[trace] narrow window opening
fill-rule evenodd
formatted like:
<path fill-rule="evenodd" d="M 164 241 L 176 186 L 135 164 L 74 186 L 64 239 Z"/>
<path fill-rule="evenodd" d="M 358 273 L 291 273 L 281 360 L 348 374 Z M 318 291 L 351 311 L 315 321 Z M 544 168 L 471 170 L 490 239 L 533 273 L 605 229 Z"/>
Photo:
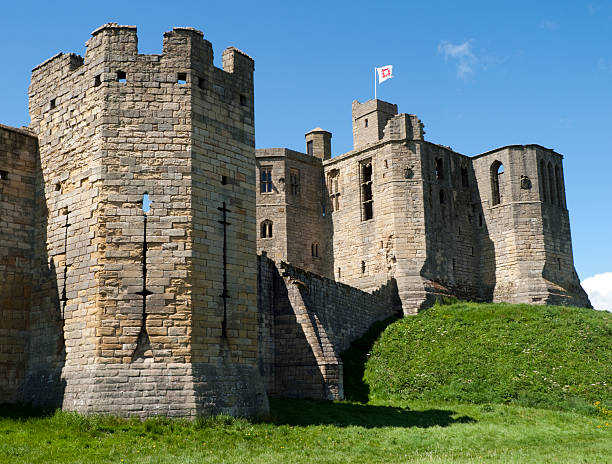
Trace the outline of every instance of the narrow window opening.
<path fill-rule="evenodd" d="M 198 87 L 202 90 L 206 89 L 205 88 L 206 80 L 203 78 L 202 77 L 198 77 Z"/>
<path fill-rule="evenodd" d="M 459 225 L 458 230 L 458 235 L 461 235 L 461 228 Z"/>
<path fill-rule="evenodd" d="M 435 161 L 435 171 L 437 180 L 441 180 L 444 178 L 443 171 L 443 160 L 440 158 L 436 158 Z"/>
<path fill-rule="evenodd" d="M 365 261 L 361 261 L 361 272 L 362 274 L 365 273 L 366 269 L 366 265 Z"/>
<path fill-rule="evenodd" d="M 540 181 L 541 187 L 542 199 L 543 203 L 548 201 L 548 194 L 547 196 L 548 188 L 548 183 L 546 177 L 546 166 L 544 160 L 540 160 Z"/>
<path fill-rule="evenodd" d="M 340 208 L 339 200 L 340 196 L 339 187 L 339 170 L 335 169 L 330 171 L 328 175 L 328 186 L 327 186 L 330 198 L 331 211 L 338 211 Z"/>
<path fill-rule="evenodd" d="M 309 156 L 313 156 L 314 155 L 313 142 L 314 141 L 308 141 L 307 144 L 307 153 Z"/>
<path fill-rule="evenodd" d="M 361 173 L 362 213 L 363 222 L 372 219 L 373 219 L 373 204 L 372 181 L 372 164 L 369 160 L 361 165 Z"/>
<path fill-rule="evenodd" d="M 264 167 L 266 168 L 261 168 L 260 173 L 260 193 L 268 193 L 272 192 L 272 167 Z"/>
<path fill-rule="evenodd" d="M 364 126 L 365 127 L 367 128 L 369 124 L 368 125 L 368 120 L 366 117 L 365 121 Z"/>
<path fill-rule="evenodd" d="M 97 87 L 101 85 L 101 75 L 98 75 L 94 76 L 94 87 Z"/>
<path fill-rule="evenodd" d="M 483 228 L 482 227 L 483 225 L 483 219 L 482 214 L 479 214 L 479 227 Z"/>
<path fill-rule="evenodd" d="M 292 169 L 294 168 L 290 169 L 290 191 L 292 195 L 299 196 L 300 192 L 300 173 L 298 169 Z"/>
<path fill-rule="evenodd" d="M 556 165 L 554 169 L 555 169 L 555 176 L 558 202 L 559 206 L 565 206 L 564 196 L 562 186 L 560 171 L 560 169 L 558 165 Z"/>
<path fill-rule="evenodd" d="M 314 242 L 316 243 L 312 243 L 311 248 L 311 253 L 312 257 L 318 257 L 319 255 L 319 247 L 318 243 Z"/>
<path fill-rule="evenodd" d="M 338 279 L 342 278 L 341 277 L 341 268 L 339 267 L 338 266 L 337 271 Z"/>
<path fill-rule="evenodd" d="M 145 192 L 143 195 L 142 202 L 141 206 L 144 214 L 146 214 L 150 212 L 150 207 L 152 202 L 150 200 L 148 192 Z"/>
<path fill-rule="evenodd" d="M 126 72 L 122 71 L 117 71 L 116 76 L 117 82 L 124 83 L 126 83 L 127 79 Z"/>
<path fill-rule="evenodd" d="M 2 170 L 0 170 L 0 180 L 7 180 L 8 178 L 8 171 Z"/>
<path fill-rule="evenodd" d="M 326 205 L 324 204 L 321 205 L 322 209 L 322 216 L 325 217 L 326 215 Z"/>
<path fill-rule="evenodd" d="M 182 85 L 187 83 L 187 74 L 185 73 L 178 73 L 177 78 L 177 83 Z"/>
<path fill-rule="evenodd" d="M 384 166 L 386 170 L 388 167 L 388 160 L 384 160 Z"/>
<path fill-rule="evenodd" d="M 56 100 L 55 98 L 51 100 L 50 101 L 50 109 L 55 109 L 56 107 Z"/>
<path fill-rule="evenodd" d="M 265 220 L 261 223 L 260 228 L 260 237 L 263 238 L 271 238 L 273 234 L 273 225 L 272 221 L 268 220 Z"/>
<path fill-rule="evenodd" d="M 242 94 L 240 94 L 240 105 L 243 106 L 247 106 L 247 99 L 246 95 Z"/>
<path fill-rule="evenodd" d="M 445 204 L 445 191 L 441 189 L 439 193 L 439 200 L 440 204 Z"/>
<path fill-rule="evenodd" d="M 227 176 L 223 175 L 221 177 L 221 185 L 226 185 L 228 184 L 228 180 Z"/>
<path fill-rule="evenodd" d="M 469 183 L 468 172 L 467 167 L 461 167 L 461 176 L 462 186 L 465 188 L 469 187 Z"/>
<path fill-rule="evenodd" d="M 55 191 L 61 191 L 61 182 L 60 184 L 59 182 L 55 184 Z"/>
<path fill-rule="evenodd" d="M 559 258 L 557 258 L 558 266 L 558 270 L 561 270 L 561 259 Z"/>
<path fill-rule="evenodd" d="M 452 260 L 452 270 L 455 271 L 456 267 L 456 260 L 454 257 Z"/>
<path fill-rule="evenodd" d="M 504 168 L 503 164 L 499 161 L 495 161 L 491 166 L 491 173 L 492 195 L 492 205 L 496 205 L 501 203 L 502 197 L 501 191 L 500 187 L 504 172 Z"/>
<path fill-rule="evenodd" d="M 553 172 L 552 165 L 549 161 L 548 165 L 547 178 L 548 178 L 549 194 L 550 202 L 553 204 L 557 204 L 556 192 L 555 179 L 553 175 Z"/>
<path fill-rule="evenodd" d="M 471 255 L 473 258 L 474 254 L 474 247 L 471 247 Z"/>

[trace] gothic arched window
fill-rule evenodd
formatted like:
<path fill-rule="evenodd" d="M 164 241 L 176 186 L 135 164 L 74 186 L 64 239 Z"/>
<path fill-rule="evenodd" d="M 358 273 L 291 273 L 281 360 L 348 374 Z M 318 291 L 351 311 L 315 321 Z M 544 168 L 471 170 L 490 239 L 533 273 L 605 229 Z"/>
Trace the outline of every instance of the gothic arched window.
<path fill-rule="evenodd" d="M 271 238 L 273 234 L 273 222 L 269 220 L 265 220 L 261 223 L 260 228 L 260 237 L 263 238 Z"/>
<path fill-rule="evenodd" d="M 500 188 L 502 177 L 504 173 L 504 165 L 499 161 L 495 161 L 491 167 L 491 174 L 492 196 L 492 205 L 496 205 L 501 203 L 502 197 L 502 192 Z"/>

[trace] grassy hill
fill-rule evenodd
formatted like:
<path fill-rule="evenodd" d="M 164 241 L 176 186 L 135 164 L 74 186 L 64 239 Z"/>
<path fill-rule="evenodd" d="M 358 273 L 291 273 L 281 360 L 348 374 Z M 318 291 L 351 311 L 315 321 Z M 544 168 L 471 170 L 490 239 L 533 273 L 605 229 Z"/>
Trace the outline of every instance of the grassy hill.
<path fill-rule="evenodd" d="M 558 409 L 590 409 L 596 400 L 608 405 L 612 404 L 612 314 L 583 308 L 524 305 L 459 303 L 446 306 L 436 306 L 416 316 L 403 318 L 388 326 L 372 347 L 373 332 L 344 355 L 346 391 L 349 398 L 364 400 L 364 388 L 368 389 L 370 399 L 386 400 L 390 399 L 484 403 L 508 403 Z M 363 372 L 359 370 L 360 357 L 366 359 L 363 383 L 354 380 Z"/>

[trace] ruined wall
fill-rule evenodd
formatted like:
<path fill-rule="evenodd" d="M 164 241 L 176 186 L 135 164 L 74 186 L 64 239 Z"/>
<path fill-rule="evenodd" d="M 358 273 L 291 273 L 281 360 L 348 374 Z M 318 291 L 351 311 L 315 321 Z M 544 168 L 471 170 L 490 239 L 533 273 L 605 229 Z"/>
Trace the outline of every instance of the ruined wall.
<path fill-rule="evenodd" d="M 218 412 L 253 415 L 267 411 L 267 401 L 257 369 L 255 244 L 254 153 L 252 101 L 252 60 L 232 48 L 224 53 L 224 71 L 213 67 L 211 46 L 196 29 L 178 28 L 165 34 L 163 55 L 138 55 L 136 27 L 107 24 L 92 33 L 84 60 L 74 55 L 58 55 L 34 70 L 30 92 L 32 127 L 39 136 L 46 206 L 50 223 L 39 234 L 55 264 L 56 299 L 40 294 L 41 315 L 52 305 L 63 315 L 66 352 L 62 375 L 65 386 L 63 407 L 84 412 L 110 412 L 145 416 L 153 414 L 184 415 Z M 142 208 L 146 193 L 151 203 L 149 212 Z M 230 306 L 224 307 L 224 296 L 229 296 Z"/>
<path fill-rule="evenodd" d="M 339 354 L 350 346 L 351 342 L 363 335 L 373 323 L 399 313 L 401 306 L 397 296 L 397 289 L 392 282 L 371 294 L 317 275 L 282 262 L 276 263 L 265 255 L 259 257 L 259 298 L 258 302 L 260 326 L 260 369 L 266 381 L 268 392 L 271 396 L 325 399 L 341 399 L 343 395 L 342 363 Z"/>
<path fill-rule="evenodd" d="M 0 316 L 0 397 L 4 403 L 18 400 L 19 389 L 24 382 L 29 340 L 28 326 L 33 282 L 33 231 L 36 218 L 34 197 L 35 193 L 34 185 L 36 172 L 37 142 L 30 132 L 0 125 Z"/>
<path fill-rule="evenodd" d="M 472 159 L 481 198 L 485 225 L 481 230 L 480 241 L 489 239 L 492 245 L 491 250 L 483 255 L 482 265 L 487 285 L 493 288 L 491 297 L 495 301 L 559 304 L 572 304 L 580 306 L 589 306 L 588 298 L 580 286 L 578 278 L 574 269 L 568 213 L 565 207 L 561 156 L 548 149 L 534 145 L 505 147 Z M 499 163 L 503 164 L 503 174 L 497 174 Z"/>
<path fill-rule="evenodd" d="M 478 266 L 479 255 L 482 248 L 481 243 L 476 240 L 475 232 L 478 228 L 479 200 L 472 171 L 470 159 L 453 151 L 449 148 L 422 141 L 420 147 L 423 187 L 423 202 L 425 214 L 426 260 L 420 274 L 426 279 L 425 288 L 428 294 L 426 304 L 431 304 L 435 299 L 445 295 L 452 295 L 463 299 L 478 300 L 480 289 Z"/>

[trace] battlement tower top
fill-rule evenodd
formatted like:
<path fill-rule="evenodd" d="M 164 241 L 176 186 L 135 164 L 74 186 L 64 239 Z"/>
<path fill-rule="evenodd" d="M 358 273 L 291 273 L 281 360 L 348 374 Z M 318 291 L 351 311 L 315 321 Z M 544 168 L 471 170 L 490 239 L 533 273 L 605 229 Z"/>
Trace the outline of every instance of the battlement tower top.
<path fill-rule="evenodd" d="M 383 138 L 385 127 L 389 119 L 398 114 L 398 105 L 376 99 L 361 103 L 357 100 L 353 101 L 352 107 L 354 150 L 366 145 L 373 143 Z"/>

